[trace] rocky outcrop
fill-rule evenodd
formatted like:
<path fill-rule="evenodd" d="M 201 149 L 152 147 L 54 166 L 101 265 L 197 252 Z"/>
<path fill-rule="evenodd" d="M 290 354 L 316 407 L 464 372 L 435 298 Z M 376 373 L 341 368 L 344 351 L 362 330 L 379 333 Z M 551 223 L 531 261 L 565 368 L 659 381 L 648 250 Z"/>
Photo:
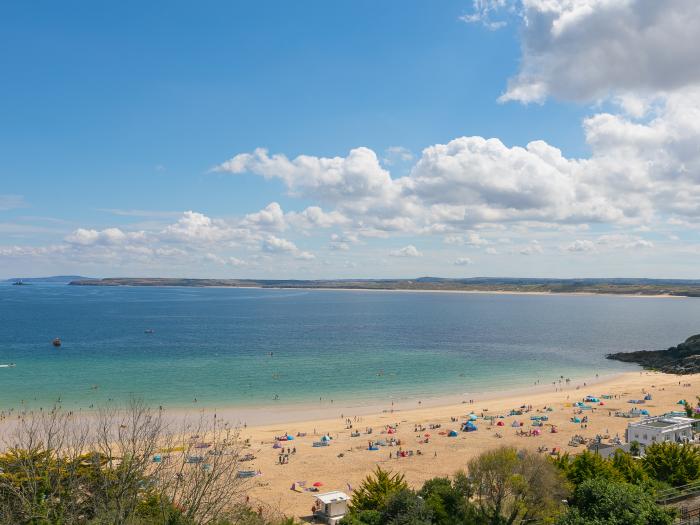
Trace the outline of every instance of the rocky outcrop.
<path fill-rule="evenodd" d="M 648 351 L 624 352 L 609 354 L 606 358 L 626 362 L 637 363 L 648 369 L 652 369 L 667 373 L 680 374 L 689 374 L 700 373 L 700 334 L 689 337 L 685 342 L 666 350 Z"/>

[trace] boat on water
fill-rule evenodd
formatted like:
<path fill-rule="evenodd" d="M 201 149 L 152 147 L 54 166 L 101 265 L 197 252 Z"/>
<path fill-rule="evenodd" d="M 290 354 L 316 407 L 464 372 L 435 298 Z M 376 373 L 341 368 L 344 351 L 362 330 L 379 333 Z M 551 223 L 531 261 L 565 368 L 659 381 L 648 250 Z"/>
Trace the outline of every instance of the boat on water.
<path fill-rule="evenodd" d="M 148 334 L 153 334 L 156 332 L 152 329 L 147 329 L 143 331 L 145 332 L 143 333 Z"/>
<path fill-rule="evenodd" d="M 0 368 L 11 368 L 17 366 L 13 363 L 8 363 L 10 364 L 0 364 Z"/>
<path fill-rule="evenodd" d="M 15 286 L 25 286 L 30 284 L 28 283 L 26 283 L 20 280 L 19 280 L 12 283 Z"/>
<path fill-rule="evenodd" d="M 52 342 L 53 346 L 56 347 L 60 347 L 62 343 L 60 338 L 55 338 Z"/>

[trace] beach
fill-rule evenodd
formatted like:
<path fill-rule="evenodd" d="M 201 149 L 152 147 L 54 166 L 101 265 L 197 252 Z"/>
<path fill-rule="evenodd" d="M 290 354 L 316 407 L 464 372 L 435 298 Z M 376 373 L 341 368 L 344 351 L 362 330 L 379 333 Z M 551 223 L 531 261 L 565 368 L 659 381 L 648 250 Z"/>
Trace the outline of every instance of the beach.
<path fill-rule="evenodd" d="M 486 450 L 504 445 L 530 449 L 547 448 L 546 455 L 555 448 L 563 452 L 577 453 L 585 450 L 585 445 L 569 446 L 570 439 L 576 435 L 591 438 L 599 435 L 624 438 L 627 423 L 638 420 L 614 416 L 615 411 L 628 411 L 635 406 L 628 401 L 641 398 L 649 392 L 653 399 L 640 406 L 655 415 L 683 408 L 677 404 L 679 399 L 694 400 L 700 375 L 677 376 L 645 371 L 625 373 L 599 380 L 595 384 L 579 382 L 557 384 L 525 391 L 480 397 L 475 394 L 472 401 L 430 406 L 402 404 L 391 412 L 391 403 L 384 407 L 328 408 L 307 411 L 308 417 L 278 424 L 250 425 L 241 429 L 241 438 L 250 440 L 250 447 L 244 450 L 257 458 L 244 467 L 261 471 L 250 494 L 252 500 L 277 507 L 287 515 L 308 516 L 315 493 L 304 489 L 321 482 L 320 492 L 354 488 L 377 466 L 405 474 L 409 484 L 418 487 L 427 479 L 437 476 L 448 476 L 465 467 L 468 460 Z M 582 400 L 586 395 L 611 396 L 577 417 L 589 416 L 585 427 L 571 421 L 575 411 L 572 403 Z M 470 412 L 476 414 L 476 432 L 462 432 L 460 428 Z M 401 446 L 379 446 L 377 450 L 368 450 L 370 441 L 393 439 L 400 440 Z M 217 416 L 229 420 L 236 418 L 236 409 L 224 409 L 217 412 Z M 481 415 L 502 416 L 503 426 L 491 425 Z M 532 426 L 531 416 L 545 416 L 549 419 L 541 427 Z M 293 435 L 293 440 L 279 443 L 280 448 L 273 448 L 276 436 Z M 328 446 L 314 447 L 313 443 L 325 435 L 332 438 Z M 518 431 L 528 432 L 537 428 L 541 429 L 541 435 L 519 436 Z M 511 410 L 532 407 L 521 415 L 508 416 Z M 447 437 L 447 431 L 457 429 L 458 437 Z M 408 457 L 396 457 L 399 450 L 407 452 Z M 523 427 L 513 428 L 513 421 L 523 422 Z M 282 451 L 287 454 L 281 464 L 279 455 Z M 303 417 L 304 411 L 298 411 L 295 416 Z M 551 433 L 552 425 L 556 426 L 557 432 Z M 350 435 L 359 430 L 359 437 Z"/>

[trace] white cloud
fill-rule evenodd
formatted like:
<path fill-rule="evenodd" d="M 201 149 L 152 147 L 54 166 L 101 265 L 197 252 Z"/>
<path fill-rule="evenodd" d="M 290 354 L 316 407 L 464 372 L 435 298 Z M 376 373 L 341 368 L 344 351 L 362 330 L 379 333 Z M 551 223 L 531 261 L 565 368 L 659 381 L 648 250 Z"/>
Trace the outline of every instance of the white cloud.
<path fill-rule="evenodd" d="M 700 25 L 700 3 L 695 0 L 522 0 L 522 55 L 520 71 L 510 81 L 501 101 L 542 102 L 549 96 L 571 100 L 590 101 L 621 93 L 634 92 L 641 94 L 675 90 L 700 83 L 700 55 L 697 51 L 700 41 L 697 29 Z"/>
<path fill-rule="evenodd" d="M 108 228 L 103 230 L 99 230 L 79 228 L 65 238 L 66 242 L 72 244 L 85 246 L 94 245 L 122 245 L 128 243 L 142 243 L 146 241 L 146 234 L 144 231 L 130 232 L 125 232 L 118 228 Z"/>
<path fill-rule="evenodd" d="M 419 257 L 423 255 L 414 245 L 408 245 L 404 247 L 390 252 L 389 255 L 393 257 L 406 257 L 408 258 Z"/>
<path fill-rule="evenodd" d="M 564 248 L 566 251 L 573 252 L 591 252 L 595 251 L 595 243 L 589 240 L 575 240 Z"/>
<path fill-rule="evenodd" d="M 230 239 L 237 236 L 228 224 L 221 220 L 213 219 L 201 213 L 187 210 L 177 222 L 166 227 L 162 233 L 163 237 L 174 240 L 193 242 L 212 242 Z"/>
<path fill-rule="evenodd" d="M 261 246 L 264 251 L 271 253 L 278 253 L 287 252 L 294 253 L 300 251 L 293 242 L 286 239 L 271 235 L 262 240 Z"/>
<path fill-rule="evenodd" d="M 243 221 L 243 226 L 259 228 L 269 230 L 282 231 L 286 229 L 287 225 L 284 213 L 280 205 L 276 202 L 273 202 L 258 212 L 247 214 Z"/>
<path fill-rule="evenodd" d="M 466 23 L 477 23 L 492 31 L 506 26 L 507 22 L 503 19 L 494 19 L 494 17 L 500 15 L 507 7 L 510 12 L 514 12 L 514 4 L 509 0 L 472 0 L 472 12 L 464 15 L 459 18 Z"/>
<path fill-rule="evenodd" d="M 545 251 L 538 241 L 534 240 L 528 246 L 523 247 L 519 250 L 519 254 L 528 256 L 531 255 L 541 254 Z"/>
<path fill-rule="evenodd" d="M 471 258 L 467 257 L 460 257 L 454 261 L 454 265 L 459 266 L 464 266 L 473 264 L 473 260 Z"/>

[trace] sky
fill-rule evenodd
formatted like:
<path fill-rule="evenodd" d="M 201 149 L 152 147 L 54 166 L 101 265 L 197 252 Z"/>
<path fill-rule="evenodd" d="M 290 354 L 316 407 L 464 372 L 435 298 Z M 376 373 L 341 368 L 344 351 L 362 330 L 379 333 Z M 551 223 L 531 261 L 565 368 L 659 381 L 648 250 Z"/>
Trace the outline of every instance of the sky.
<path fill-rule="evenodd" d="M 695 0 L 413 0 L 141 2 L 66 1 L 6 2 L 0 12 L 0 278 L 52 275 L 262 278 L 406 278 L 423 276 L 612 277 L 700 278 L 700 32 L 700 3 Z"/>

